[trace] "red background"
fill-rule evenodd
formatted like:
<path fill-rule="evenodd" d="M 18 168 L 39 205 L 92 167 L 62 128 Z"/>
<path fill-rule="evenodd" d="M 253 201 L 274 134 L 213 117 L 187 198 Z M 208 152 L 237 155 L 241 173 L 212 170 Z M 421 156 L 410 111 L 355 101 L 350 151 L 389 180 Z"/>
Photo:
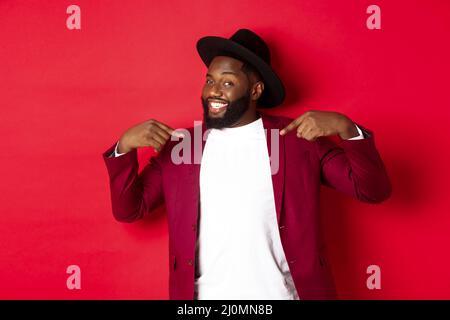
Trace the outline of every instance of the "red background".
<path fill-rule="evenodd" d="M 287 102 L 272 113 L 295 117 L 310 109 L 339 111 L 375 132 L 375 139 L 393 182 L 393 196 L 381 205 L 364 204 L 329 189 L 323 192 L 323 218 L 328 251 L 340 298 L 380 299 L 385 298 L 450 298 L 449 209 L 449 111 L 450 3 L 446 1 L 329 1 L 306 0 L 266 1 L 262 0 L 192 1 L 4 1 L 0 2 L 0 135 L 1 139 L 0 160 L 0 298 L 111 299 L 121 298 L 168 299 L 168 246 L 166 218 L 162 207 L 155 217 L 129 225 L 117 223 L 112 216 L 107 172 L 100 154 L 129 127 L 152 117 L 175 127 L 188 127 L 201 118 L 200 92 L 206 70 L 195 50 L 196 39 L 206 35 L 229 36 L 240 27 L 250 28 L 262 36 L 271 47 L 274 66 L 287 86 Z M 65 269 L 72 263 L 81 267 L 81 290 L 67 290 Z M 367 290 L 365 269 L 373 263 L 381 267 L 381 290 Z M 381 6 L 381 30 L 367 30 L 366 9 L 371 3 Z M 81 7 L 81 30 L 67 30 L 66 9 L 72 3 Z M 153 150 L 139 150 L 140 163 L 144 166 Z"/>

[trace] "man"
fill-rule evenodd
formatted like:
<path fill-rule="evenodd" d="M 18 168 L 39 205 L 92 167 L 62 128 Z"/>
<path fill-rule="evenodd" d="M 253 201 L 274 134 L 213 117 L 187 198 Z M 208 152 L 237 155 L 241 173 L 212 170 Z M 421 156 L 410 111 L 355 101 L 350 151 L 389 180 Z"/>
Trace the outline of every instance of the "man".
<path fill-rule="evenodd" d="M 373 132 L 356 124 L 346 116 L 337 112 L 309 111 L 294 119 L 266 115 L 256 109 L 275 107 L 283 102 L 285 94 L 283 84 L 270 65 L 270 52 L 264 41 L 250 30 L 240 29 L 229 39 L 218 37 L 204 37 L 197 42 L 197 50 L 208 68 L 201 98 L 204 111 L 204 119 L 201 129 L 201 161 L 195 161 L 197 153 L 191 154 L 184 150 L 182 157 L 188 161 L 173 161 L 177 143 L 186 143 L 196 149 L 198 142 L 190 139 L 198 128 L 188 128 L 183 134 L 154 119 L 146 121 L 127 130 L 117 143 L 102 154 L 109 173 L 113 215 L 118 221 L 131 222 L 141 218 L 165 201 L 168 216 L 169 238 L 169 294 L 172 299 L 332 299 L 336 297 L 330 270 L 325 258 L 324 244 L 319 226 L 319 191 L 322 183 L 365 202 L 374 203 L 382 202 L 390 196 L 391 186 L 382 161 L 375 147 Z M 158 152 L 138 175 L 137 148 L 152 146 Z M 341 143 L 337 144 L 326 136 L 338 135 Z"/>

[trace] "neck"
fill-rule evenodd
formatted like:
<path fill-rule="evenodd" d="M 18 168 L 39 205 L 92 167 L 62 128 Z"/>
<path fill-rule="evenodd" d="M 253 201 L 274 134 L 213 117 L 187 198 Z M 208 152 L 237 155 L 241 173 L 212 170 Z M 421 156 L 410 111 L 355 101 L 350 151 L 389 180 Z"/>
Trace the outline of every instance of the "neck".
<path fill-rule="evenodd" d="M 260 118 L 260 116 L 256 109 L 256 107 L 252 105 L 244 114 L 239 120 L 229 127 L 238 127 L 246 125 Z"/>

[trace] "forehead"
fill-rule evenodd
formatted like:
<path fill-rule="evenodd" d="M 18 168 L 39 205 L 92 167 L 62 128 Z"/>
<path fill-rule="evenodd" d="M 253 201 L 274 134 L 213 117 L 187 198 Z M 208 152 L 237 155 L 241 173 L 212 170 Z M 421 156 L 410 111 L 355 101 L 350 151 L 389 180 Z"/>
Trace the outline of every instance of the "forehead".
<path fill-rule="evenodd" d="M 208 72 L 222 72 L 229 71 L 233 72 L 238 73 L 242 72 L 241 69 L 243 62 L 239 60 L 226 56 L 216 56 L 211 62 L 208 69 Z"/>

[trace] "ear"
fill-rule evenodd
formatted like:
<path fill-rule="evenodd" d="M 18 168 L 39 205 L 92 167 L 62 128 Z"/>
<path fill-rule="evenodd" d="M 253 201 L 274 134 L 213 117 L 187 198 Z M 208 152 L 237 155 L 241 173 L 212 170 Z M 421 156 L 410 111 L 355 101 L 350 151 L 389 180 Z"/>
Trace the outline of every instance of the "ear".
<path fill-rule="evenodd" d="M 264 90 L 264 83 L 261 81 L 257 81 L 253 86 L 252 88 L 251 95 L 252 100 L 258 100 L 258 99 L 262 94 Z"/>

